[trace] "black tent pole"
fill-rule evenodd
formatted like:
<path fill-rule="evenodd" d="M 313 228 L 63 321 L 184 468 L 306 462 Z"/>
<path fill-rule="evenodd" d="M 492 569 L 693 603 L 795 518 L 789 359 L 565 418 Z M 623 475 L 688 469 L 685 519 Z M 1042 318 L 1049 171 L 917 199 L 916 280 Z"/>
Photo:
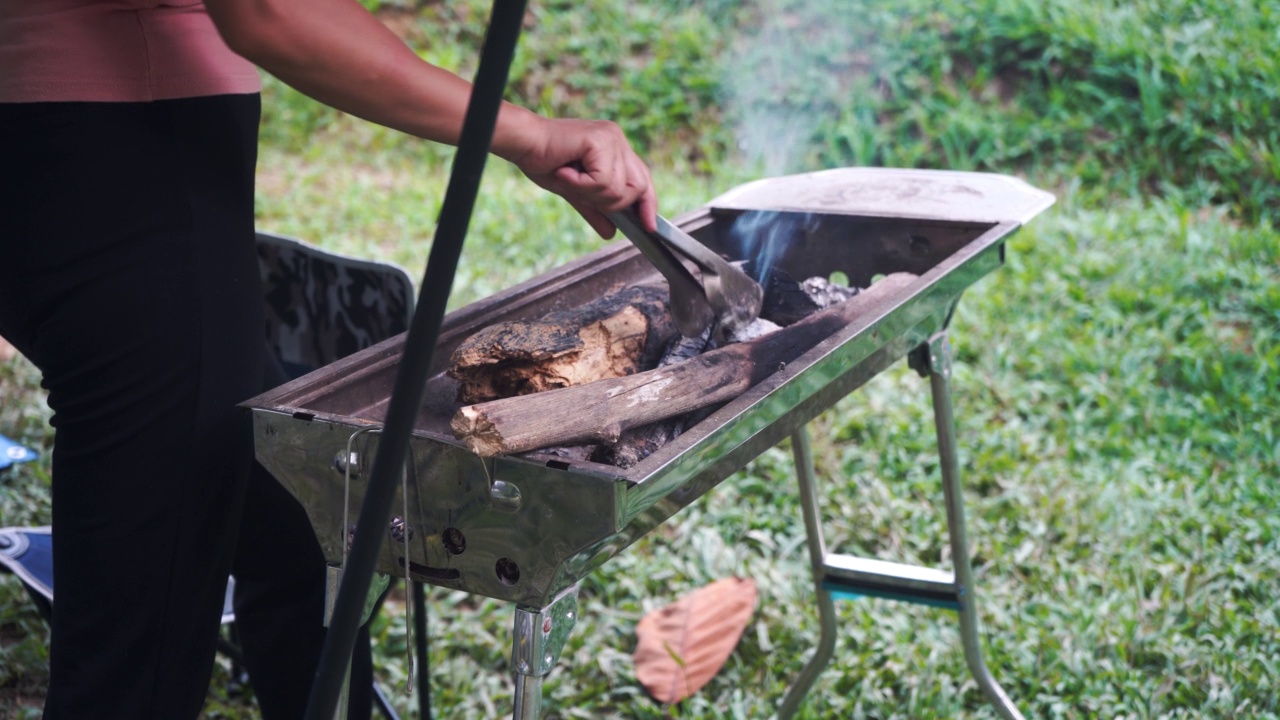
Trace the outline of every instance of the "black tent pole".
<path fill-rule="evenodd" d="M 431 692 L 429 655 L 427 639 L 428 635 L 426 601 L 423 583 L 415 582 L 408 583 L 412 594 L 413 607 L 417 609 L 413 617 L 413 636 L 417 661 L 416 674 L 419 705 L 419 720 L 428 720 L 432 717 L 430 696 Z"/>
<path fill-rule="evenodd" d="M 491 142 L 514 51 L 519 38 L 527 0 L 494 0 L 492 12 L 426 270 L 399 367 L 349 554 L 307 706 L 305 720 L 332 720 L 344 683 L 364 605 L 389 519 L 396 485 L 407 454 L 409 441 L 424 394 L 433 356 Z"/>

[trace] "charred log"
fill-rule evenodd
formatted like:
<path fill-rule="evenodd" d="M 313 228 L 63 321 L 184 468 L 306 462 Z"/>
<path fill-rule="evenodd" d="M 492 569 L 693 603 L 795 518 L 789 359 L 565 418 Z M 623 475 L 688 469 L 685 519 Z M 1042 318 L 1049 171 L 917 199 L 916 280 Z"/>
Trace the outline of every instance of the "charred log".
<path fill-rule="evenodd" d="M 858 293 L 860 289 L 834 284 L 821 277 L 810 278 L 803 281 L 797 281 L 780 269 L 773 269 L 764 283 L 764 297 L 760 317 L 782 326 L 791 325 L 813 313 L 849 299 Z"/>
<path fill-rule="evenodd" d="M 502 323 L 485 328 L 462 343 L 453 354 L 447 373 L 459 381 L 458 402 L 473 403 L 570 387 L 602 379 L 626 376 L 654 366 L 671 340 L 678 335 L 668 313 L 665 290 L 656 286 L 629 287 L 585 306 L 550 314 L 537 320 Z"/>
<path fill-rule="evenodd" d="M 680 435 L 691 420 L 687 415 L 664 419 L 648 425 L 624 431 L 616 443 L 598 445 L 590 459 L 595 462 L 612 465 L 625 469 L 630 468 Z M 664 367 L 696 357 L 714 348 L 713 331 L 709 328 L 698 337 L 694 338 L 681 336 L 674 339 L 658 366 Z"/>

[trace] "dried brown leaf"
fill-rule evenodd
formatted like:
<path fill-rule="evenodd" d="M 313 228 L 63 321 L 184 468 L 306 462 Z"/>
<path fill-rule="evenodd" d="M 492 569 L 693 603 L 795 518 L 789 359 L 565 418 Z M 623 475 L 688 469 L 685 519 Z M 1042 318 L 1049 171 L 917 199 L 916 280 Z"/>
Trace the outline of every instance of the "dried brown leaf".
<path fill-rule="evenodd" d="M 678 702 L 690 696 L 711 680 L 724 664 L 736 646 L 752 615 L 757 595 L 754 580 L 728 577 L 701 588 L 669 605 L 650 612 L 642 618 L 636 629 L 638 644 L 633 656 L 637 678 L 656 700 L 668 704 Z"/>

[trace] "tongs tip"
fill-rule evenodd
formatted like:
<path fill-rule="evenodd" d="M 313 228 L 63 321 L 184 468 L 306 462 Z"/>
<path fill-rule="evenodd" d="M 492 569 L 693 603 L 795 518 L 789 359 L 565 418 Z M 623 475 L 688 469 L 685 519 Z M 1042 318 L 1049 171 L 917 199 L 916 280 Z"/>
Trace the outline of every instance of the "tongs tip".
<path fill-rule="evenodd" d="M 701 334 L 714 320 L 731 332 L 743 328 L 758 317 L 763 299 L 763 289 L 739 268 L 715 253 L 661 216 L 657 217 L 658 233 L 650 233 L 644 230 L 634 212 L 625 211 L 610 214 L 610 220 L 628 237 L 667 279 L 671 295 L 672 317 L 679 330 L 688 337 Z M 701 269 L 702 281 L 697 280 L 672 253 L 673 251 L 690 260 Z"/>

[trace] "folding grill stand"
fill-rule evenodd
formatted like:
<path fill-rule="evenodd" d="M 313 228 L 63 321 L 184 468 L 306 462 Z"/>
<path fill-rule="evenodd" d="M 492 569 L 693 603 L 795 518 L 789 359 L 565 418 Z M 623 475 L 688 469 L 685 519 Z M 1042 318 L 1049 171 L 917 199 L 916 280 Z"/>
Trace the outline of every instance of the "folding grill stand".
<path fill-rule="evenodd" d="M 982 657 L 974 585 L 965 530 L 963 502 L 950 393 L 951 352 L 945 329 L 909 355 L 910 367 L 930 380 L 950 544 L 954 572 L 826 552 L 812 456 L 806 426 L 802 426 L 792 434 L 792 446 L 820 619 L 819 646 L 783 700 L 778 713 L 779 720 L 791 719 L 821 672 L 833 656 L 837 630 L 833 598 L 864 595 L 948 608 L 958 613 L 963 649 L 970 671 L 999 714 L 1007 720 L 1024 720 L 1022 715 L 990 673 Z"/>

